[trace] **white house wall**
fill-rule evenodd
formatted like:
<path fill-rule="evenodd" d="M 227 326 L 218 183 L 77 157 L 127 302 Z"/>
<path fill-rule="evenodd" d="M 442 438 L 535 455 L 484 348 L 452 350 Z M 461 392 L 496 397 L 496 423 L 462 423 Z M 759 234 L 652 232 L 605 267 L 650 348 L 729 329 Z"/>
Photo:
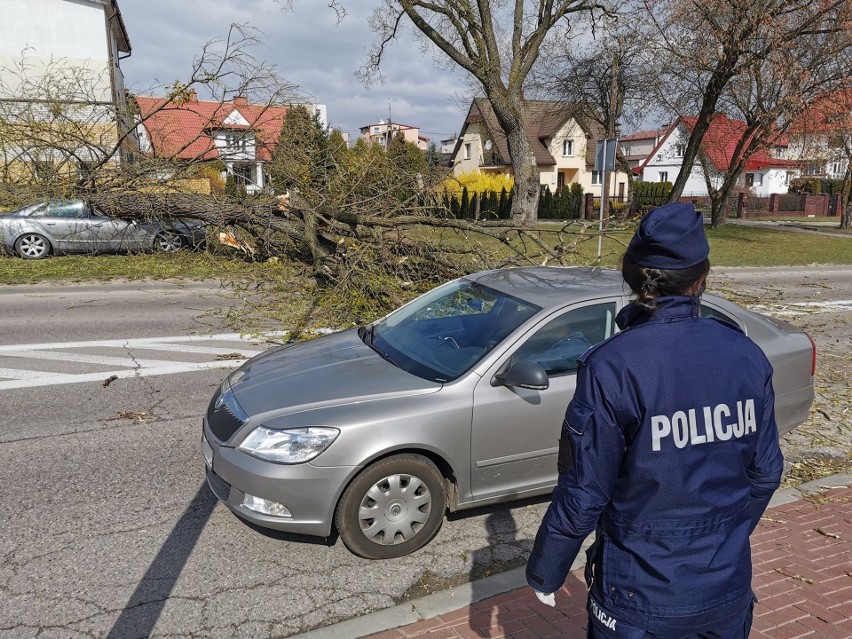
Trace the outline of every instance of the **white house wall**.
<path fill-rule="evenodd" d="M 454 159 L 453 173 L 455 176 L 478 171 L 483 159 L 483 149 L 484 139 L 488 134 L 484 127 L 478 123 L 474 123 L 467 126 L 462 138 L 457 155 Z M 465 144 L 470 144 L 471 150 L 469 159 L 465 157 Z"/>
<path fill-rule="evenodd" d="M 677 145 L 685 145 L 688 138 L 688 134 L 683 125 L 679 125 L 677 130 L 671 133 L 653 155 L 649 157 L 647 162 L 642 172 L 642 180 L 646 182 L 675 182 L 679 175 L 683 159 L 682 155 L 678 155 Z M 707 197 L 708 193 L 704 174 L 700 164 L 696 161 L 690 174 L 683 191 L 683 196 Z"/>
<path fill-rule="evenodd" d="M 93 79 L 92 86 L 85 91 L 98 101 L 112 101 L 112 86 L 110 76 L 110 43 L 108 38 L 105 8 L 101 3 L 88 0 L 0 0 L 0 81 L 5 87 L 6 97 L 19 97 L 20 84 L 17 71 L 23 57 L 26 61 L 28 81 L 37 82 L 51 64 L 79 70 Z M 123 88 L 123 79 L 118 78 L 119 82 Z"/>

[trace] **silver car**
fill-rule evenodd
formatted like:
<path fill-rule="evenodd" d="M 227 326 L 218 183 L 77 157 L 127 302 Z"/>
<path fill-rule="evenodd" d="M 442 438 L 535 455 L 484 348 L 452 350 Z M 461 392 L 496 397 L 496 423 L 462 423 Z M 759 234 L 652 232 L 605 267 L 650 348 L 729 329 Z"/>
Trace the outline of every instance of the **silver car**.
<path fill-rule="evenodd" d="M 157 222 L 140 222 L 108 216 L 93 205 L 81 200 L 56 200 L 37 203 L 0 216 L 0 246 L 6 253 L 13 253 L 25 259 L 41 259 L 51 254 L 55 255 L 71 253 L 98 253 L 132 251 L 174 251 L 203 243 L 206 234 L 203 225 L 191 220 L 170 220 L 167 226 Z"/>
<path fill-rule="evenodd" d="M 418 298 L 375 323 L 301 343 L 274 348 L 248 361 L 221 383 L 204 418 L 201 444 L 210 489 L 235 514 L 263 527 L 327 537 L 335 526 L 348 549 L 366 558 L 392 558 L 410 553 L 430 541 L 442 524 L 446 509 L 454 511 L 547 493 L 556 485 L 558 441 L 565 409 L 575 389 L 577 358 L 589 347 L 617 331 L 614 320 L 618 310 L 632 299 L 618 271 L 590 268 L 555 268 L 539 267 L 482 272 L 447 283 Z M 805 420 L 812 402 L 815 347 L 807 334 L 786 323 L 759 315 L 707 294 L 703 297 L 702 313 L 739 325 L 765 352 L 775 368 L 776 417 L 783 433 Z"/>

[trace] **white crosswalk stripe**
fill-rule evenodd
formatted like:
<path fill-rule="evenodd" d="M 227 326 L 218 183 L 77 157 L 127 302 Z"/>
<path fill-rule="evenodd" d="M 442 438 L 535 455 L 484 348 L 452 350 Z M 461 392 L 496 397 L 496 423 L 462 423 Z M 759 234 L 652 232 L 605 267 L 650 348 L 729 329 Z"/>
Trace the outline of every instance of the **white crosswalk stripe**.
<path fill-rule="evenodd" d="M 174 336 L 69 342 L 0 345 L 0 382 L 0 390 L 85 382 L 102 382 L 111 377 L 121 379 L 172 374 L 214 369 L 227 369 L 239 366 L 249 358 L 264 351 L 255 337 L 243 336 L 237 332 L 209 335 Z M 85 366 L 88 372 L 82 373 L 21 369 L 9 367 L 18 364 L 26 366 L 26 359 L 39 360 L 41 368 L 50 368 L 50 362 L 62 363 L 67 371 L 67 364 L 78 363 Z M 141 356 L 145 351 L 166 352 L 182 356 L 182 359 L 154 359 Z M 97 349 L 111 354 L 97 354 L 73 352 L 82 349 Z M 268 338 L 279 337 L 283 332 L 264 334 Z M 92 366 L 104 366 L 103 370 L 91 372 Z M 255 348 L 245 348 L 249 344 Z M 205 361 L 197 361 L 202 356 Z M 190 358 L 196 361 L 183 361 Z"/>

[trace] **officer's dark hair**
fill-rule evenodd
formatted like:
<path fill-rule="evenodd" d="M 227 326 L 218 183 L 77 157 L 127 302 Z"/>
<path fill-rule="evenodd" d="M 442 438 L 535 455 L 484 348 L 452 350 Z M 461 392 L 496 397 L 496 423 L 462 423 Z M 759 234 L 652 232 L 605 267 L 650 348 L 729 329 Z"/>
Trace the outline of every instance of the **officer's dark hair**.
<path fill-rule="evenodd" d="M 647 310 L 653 312 L 656 308 L 656 298 L 665 296 L 689 294 L 698 282 L 709 274 L 710 267 L 709 258 L 693 266 L 683 269 L 661 269 L 640 266 L 634 262 L 625 254 L 622 259 L 622 277 L 636 296 L 635 302 Z M 698 293 L 703 292 L 705 285 L 703 281 Z"/>

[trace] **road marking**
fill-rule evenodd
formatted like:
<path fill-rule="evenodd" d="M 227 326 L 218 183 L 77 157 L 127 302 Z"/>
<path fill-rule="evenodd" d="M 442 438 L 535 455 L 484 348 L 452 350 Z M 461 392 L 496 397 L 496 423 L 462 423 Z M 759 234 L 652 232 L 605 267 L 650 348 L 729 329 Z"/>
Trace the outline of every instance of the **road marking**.
<path fill-rule="evenodd" d="M 71 342 L 0 345 L 0 358 L 32 359 L 44 361 L 69 362 L 91 365 L 103 365 L 106 370 L 76 374 L 6 368 L 0 368 L 0 390 L 89 382 L 102 382 L 111 377 L 122 379 L 182 373 L 205 370 L 235 368 L 263 350 L 243 348 L 242 344 L 248 343 L 257 344 L 257 338 L 234 333 L 209 335 L 174 336 Z M 240 353 L 243 357 L 236 359 L 215 359 L 199 362 L 137 358 L 128 355 L 134 350 L 164 351 L 175 353 L 222 356 Z M 120 349 L 121 356 L 95 355 L 84 353 L 74 353 L 73 349 L 84 348 Z M 285 332 L 266 333 L 263 337 L 281 337 Z M 232 342 L 220 345 L 211 342 Z"/>

